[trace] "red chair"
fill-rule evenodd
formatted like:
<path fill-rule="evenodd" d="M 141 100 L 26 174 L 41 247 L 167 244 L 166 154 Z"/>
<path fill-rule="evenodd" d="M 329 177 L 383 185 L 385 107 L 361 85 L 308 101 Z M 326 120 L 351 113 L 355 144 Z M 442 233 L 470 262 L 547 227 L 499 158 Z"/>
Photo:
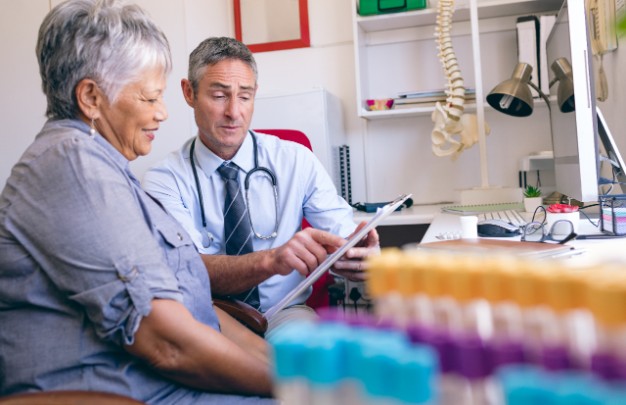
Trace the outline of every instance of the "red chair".
<path fill-rule="evenodd" d="M 333 277 L 328 271 L 313 284 L 313 290 L 311 296 L 306 300 L 307 305 L 315 309 L 327 307 L 330 305 L 328 287 L 335 282 Z M 276 136 L 283 140 L 289 140 L 304 145 L 312 151 L 312 147 L 309 139 L 304 133 L 298 130 L 284 129 L 259 129 L 255 131 Z M 302 229 L 312 226 L 304 218 L 302 224 Z"/>

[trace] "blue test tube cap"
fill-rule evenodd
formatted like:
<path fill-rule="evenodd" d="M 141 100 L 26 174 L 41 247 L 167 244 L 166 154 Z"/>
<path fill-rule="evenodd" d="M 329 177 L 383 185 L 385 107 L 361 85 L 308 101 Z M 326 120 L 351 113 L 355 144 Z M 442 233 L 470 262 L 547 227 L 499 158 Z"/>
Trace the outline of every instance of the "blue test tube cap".
<path fill-rule="evenodd" d="M 556 386 L 557 394 L 555 403 L 559 405 L 602 405 L 606 403 L 606 393 L 604 389 L 603 384 L 590 373 L 581 371 L 567 371 L 556 374 L 558 383 Z"/>
<path fill-rule="evenodd" d="M 501 367 L 496 373 L 497 379 L 500 383 L 505 400 L 506 405 L 522 405 L 533 404 L 552 405 L 556 403 L 555 381 L 544 371 L 537 366 L 525 364 L 515 364 Z"/>
<path fill-rule="evenodd" d="M 278 381 L 287 380 L 304 376 L 303 362 L 305 353 L 307 349 L 305 343 L 314 331 L 312 323 L 296 322 L 285 325 L 275 332 L 271 340 L 269 341 L 273 358 L 274 378 Z"/>
<path fill-rule="evenodd" d="M 360 379 L 367 393 L 371 396 L 377 398 L 387 398 L 392 396 L 395 390 L 394 383 L 397 378 L 397 361 L 394 357 L 393 348 L 390 352 L 386 350 L 366 350 L 361 358 L 362 361 L 360 369 Z"/>
<path fill-rule="evenodd" d="M 604 392 L 604 405 L 621 405 L 626 404 L 626 382 L 622 381 L 621 383 L 603 384 Z"/>
<path fill-rule="evenodd" d="M 415 404 L 436 403 L 436 395 L 438 384 L 438 378 L 439 370 L 437 353 L 431 348 L 425 345 L 415 345 L 406 349 L 404 354 L 398 360 L 399 370 L 397 384 L 396 397 L 404 404 Z"/>
<path fill-rule="evenodd" d="M 308 337 L 307 346 L 305 356 L 305 374 L 311 384 L 318 386 L 324 386 L 333 385 L 345 378 L 345 345 L 347 329 L 328 324 L 320 324 L 318 329 L 314 335 Z"/>

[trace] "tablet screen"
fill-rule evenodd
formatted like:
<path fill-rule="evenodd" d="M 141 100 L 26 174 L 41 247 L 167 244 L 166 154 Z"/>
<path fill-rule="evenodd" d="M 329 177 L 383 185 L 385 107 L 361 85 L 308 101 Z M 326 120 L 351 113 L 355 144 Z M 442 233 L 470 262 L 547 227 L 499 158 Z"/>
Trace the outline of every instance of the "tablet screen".
<path fill-rule="evenodd" d="M 279 302 L 264 313 L 264 317 L 268 319 L 291 303 L 297 297 L 301 294 L 323 275 L 326 271 L 330 269 L 335 262 L 343 256 L 346 252 L 360 241 L 386 217 L 392 212 L 396 210 L 402 203 L 412 196 L 412 194 L 404 194 L 378 210 L 365 226 L 356 233 L 351 236 L 343 246 L 331 254 L 293 290 Z"/>

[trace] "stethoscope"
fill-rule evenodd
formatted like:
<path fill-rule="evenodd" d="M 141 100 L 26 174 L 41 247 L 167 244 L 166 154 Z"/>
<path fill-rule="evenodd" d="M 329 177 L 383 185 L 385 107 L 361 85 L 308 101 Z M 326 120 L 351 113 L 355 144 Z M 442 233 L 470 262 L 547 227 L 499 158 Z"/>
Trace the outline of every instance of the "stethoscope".
<path fill-rule="evenodd" d="M 253 144 L 254 164 L 254 168 L 247 173 L 244 179 L 245 201 L 248 208 L 247 214 L 253 234 L 259 239 L 266 240 L 276 238 L 279 225 L 278 212 L 278 194 L 276 176 L 271 170 L 265 167 L 259 166 L 258 161 L 258 150 L 256 137 L 253 132 L 248 131 L 252 138 Z M 249 198 L 250 177 L 256 172 L 264 172 L 271 180 L 273 190 L 275 206 L 275 226 L 273 232 L 268 235 L 264 235 L 256 231 L 252 222 Z M 196 189 L 197 189 L 202 221 L 202 226 L 206 231 L 207 225 L 205 212 L 203 204 L 203 196 L 195 163 L 194 154 L 196 138 L 192 142 L 190 148 L 189 157 L 194 177 Z M 214 239 L 208 231 L 208 244 L 203 241 L 203 247 L 208 248 Z"/>

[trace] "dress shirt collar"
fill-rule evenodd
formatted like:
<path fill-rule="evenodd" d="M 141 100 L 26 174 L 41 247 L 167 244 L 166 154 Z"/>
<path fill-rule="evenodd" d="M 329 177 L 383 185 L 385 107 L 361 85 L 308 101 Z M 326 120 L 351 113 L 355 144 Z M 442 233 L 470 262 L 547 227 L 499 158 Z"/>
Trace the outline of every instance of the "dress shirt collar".
<path fill-rule="evenodd" d="M 219 157 L 203 144 L 198 135 L 195 144 L 195 151 L 194 156 L 200 169 L 208 176 L 212 175 L 225 161 Z M 249 131 L 243 143 L 231 161 L 246 173 L 254 168 L 254 159 L 253 142 Z"/>

